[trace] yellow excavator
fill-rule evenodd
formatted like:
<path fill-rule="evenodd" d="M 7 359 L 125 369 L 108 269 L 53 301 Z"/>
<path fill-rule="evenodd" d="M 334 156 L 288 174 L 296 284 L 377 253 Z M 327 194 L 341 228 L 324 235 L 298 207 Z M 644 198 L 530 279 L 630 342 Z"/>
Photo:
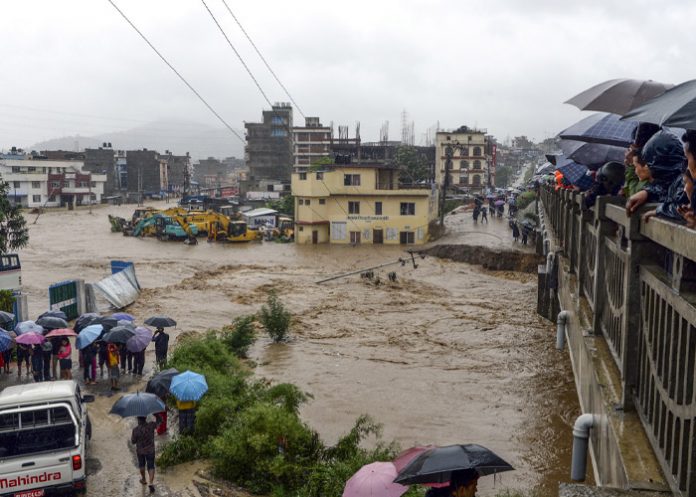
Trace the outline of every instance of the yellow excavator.
<path fill-rule="evenodd" d="M 209 241 L 248 242 L 260 239 L 260 234 L 258 230 L 249 229 L 245 222 L 233 220 L 223 214 L 210 210 L 206 211 L 185 211 L 177 215 L 184 220 L 187 225 L 195 226 L 199 235 L 207 235 Z"/>

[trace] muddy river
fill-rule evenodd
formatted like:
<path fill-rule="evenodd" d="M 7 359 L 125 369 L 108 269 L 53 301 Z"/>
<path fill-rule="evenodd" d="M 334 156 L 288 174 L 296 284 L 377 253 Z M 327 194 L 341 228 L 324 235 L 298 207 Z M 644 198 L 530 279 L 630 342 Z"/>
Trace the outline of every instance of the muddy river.
<path fill-rule="evenodd" d="M 272 243 L 237 245 L 207 244 L 204 240 L 197 246 L 130 238 L 109 231 L 108 214 L 129 216 L 134 206 L 100 207 L 89 210 L 47 212 L 39 217 L 29 215 L 31 243 L 21 254 L 23 281 L 32 317 L 48 308 L 47 286 L 60 280 L 82 278 L 91 283 L 108 275 L 110 259 L 133 260 L 143 291 L 139 300 L 126 310 L 142 320 L 154 313 L 171 314 L 179 323 L 176 331 L 201 331 L 229 323 L 237 316 L 257 311 L 264 302 L 269 290 L 274 289 L 295 316 L 291 342 L 277 346 L 261 335 L 253 350 L 257 374 L 274 380 L 294 382 L 314 397 L 302 410 L 302 415 L 329 443 L 348 430 L 358 415 L 367 413 L 384 424 L 384 439 L 396 439 L 402 446 L 477 442 L 494 450 L 515 466 L 517 471 L 479 481 L 479 495 L 493 495 L 506 487 L 556 496 L 558 481 L 568 481 L 572 421 L 579 412 L 568 357 L 554 350 L 554 328 L 535 314 L 536 283 L 534 274 L 489 272 L 477 267 L 428 257 L 414 266 L 393 266 L 399 277 L 395 283 L 372 284 L 355 276 L 318 285 L 316 281 L 330 275 L 392 261 L 405 254 L 399 247 L 370 247 L 300 246 Z M 103 384 L 93 388 L 98 397 L 92 409 L 95 425 L 89 496 L 141 495 L 127 442 L 131 423 L 106 415 L 112 402 Z M 128 378 L 125 385 L 132 391 L 143 386 Z M 152 369 L 149 355 L 146 374 Z"/>

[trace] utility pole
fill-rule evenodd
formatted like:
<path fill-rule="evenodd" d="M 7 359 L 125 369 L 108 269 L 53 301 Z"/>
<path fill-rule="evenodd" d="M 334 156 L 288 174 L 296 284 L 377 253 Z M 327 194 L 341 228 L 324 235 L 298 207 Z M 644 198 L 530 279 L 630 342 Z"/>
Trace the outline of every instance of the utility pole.
<path fill-rule="evenodd" d="M 444 175 L 441 195 L 440 202 L 440 226 L 444 228 L 445 206 L 445 201 L 446 195 L 449 185 L 450 176 L 450 172 L 452 168 L 452 162 L 453 150 L 451 146 L 447 146 L 445 150 L 445 154 L 446 158 L 445 163 L 445 170 Z"/>

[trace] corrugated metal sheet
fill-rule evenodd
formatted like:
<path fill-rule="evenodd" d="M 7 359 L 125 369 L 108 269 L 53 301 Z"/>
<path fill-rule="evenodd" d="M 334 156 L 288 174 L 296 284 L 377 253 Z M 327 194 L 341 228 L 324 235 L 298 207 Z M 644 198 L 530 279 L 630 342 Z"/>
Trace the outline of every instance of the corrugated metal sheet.
<path fill-rule="evenodd" d="M 138 297 L 140 290 L 140 286 L 137 280 L 134 266 L 130 265 L 117 273 L 107 277 L 93 285 L 115 308 L 120 309 L 134 302 Z"/>

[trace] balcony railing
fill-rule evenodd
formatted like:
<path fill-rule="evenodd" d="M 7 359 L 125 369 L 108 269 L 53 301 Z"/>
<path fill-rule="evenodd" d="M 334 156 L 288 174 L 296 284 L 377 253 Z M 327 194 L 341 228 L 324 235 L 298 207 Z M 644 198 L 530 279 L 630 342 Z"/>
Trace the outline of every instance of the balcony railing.
<path fill-rule="evenodd" d="M 620 198 L 598 197 L 596 205 L 590 210 L 583 209 L 583 195 L 573 192 L 541 188 L 540 195 L 547 224 L 553 230 L 578 284 L 577 294 L 584 298 L 593 312 L 593 330 L 605 338 L 622 378 L 624 409 L 635 408 L 672 489 L 677 495 L 696 496 L 696 305 L 696 231 L 653 217 L 647 224 L 637 213 L 628 218 Z"/>

